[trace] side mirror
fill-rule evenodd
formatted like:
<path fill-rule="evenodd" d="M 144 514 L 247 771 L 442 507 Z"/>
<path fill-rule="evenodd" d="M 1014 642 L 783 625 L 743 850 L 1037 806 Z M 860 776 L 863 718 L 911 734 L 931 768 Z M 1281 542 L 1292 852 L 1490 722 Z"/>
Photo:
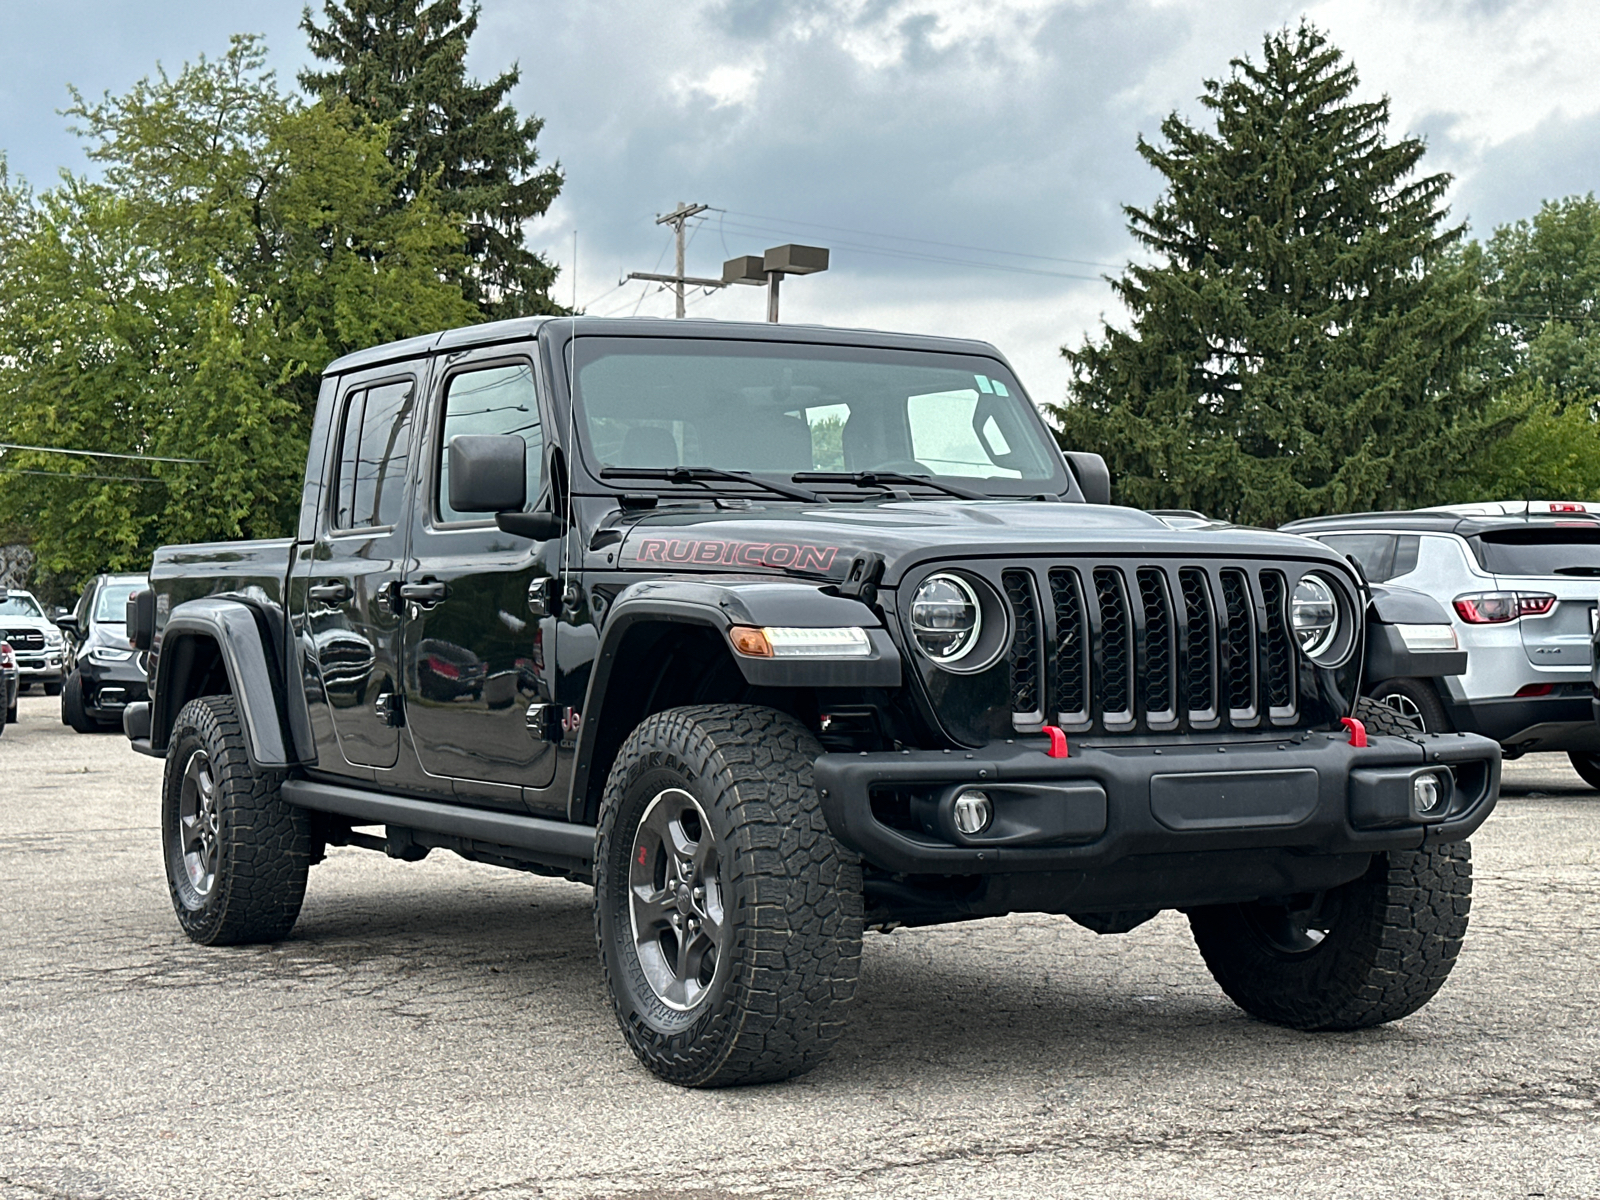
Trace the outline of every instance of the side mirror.
<path fill-rule="evenodd" d="M 1111 490 L 1109 470 L 1103 457 L 1097 453 L 1076 451 L 1063 451 L 1063 456 L 1070 470 L 1076 479 L 1086 501 L 1093 504 L 1111 504 Z"/>
<path fill-rule="evenodd" d="M 449 482 L 448 497 L 451 508 L 459 513 L 494 513 L 522 509 L 526 502 L 526 443 L 520 435 L 459 435 L 451 439 L 448 449 Z"/>
<path fill-rule="evenodd" d="M 58 610 L 60 615 L 52 615 L 52 621 L 60 629 L 75 636 L 81 633 L 76 615 L 64 610 Z"/>
<path fill-rule="evenodd" d="M 547 512 L 532 512 L 508 511 L 495 514 L 497 527 L 504 532 L 538 541 L 545 541 L 562 534 L 566 527 L 565 519 L 558 514 Z"/>
<path fill-rule="evenodd" d="M 155 596 L 153 590 L 143 589 L 130 594 L 126 604 L 126 631 L 129 641 L 136 650 L 146 651 L 151 648 L 154 638 L 156 618 Z"/>
<path fill-rule="evenodd" d="M 63 619 L 71 616 L 71 611 L 65 607 L 57 605 L 50 610 L 49 617 L 51 621 L 59 626 Z"/>

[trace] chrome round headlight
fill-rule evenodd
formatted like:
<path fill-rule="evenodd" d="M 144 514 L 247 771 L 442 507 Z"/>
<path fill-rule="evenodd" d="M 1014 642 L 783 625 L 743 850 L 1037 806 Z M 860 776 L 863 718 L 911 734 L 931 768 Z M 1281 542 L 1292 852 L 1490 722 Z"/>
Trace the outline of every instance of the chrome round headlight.
<path fill-rule="evenodd" d="M 978 643 L 982 629 L 982 607 L 973 586 L 960 576 L 948 573 L 940 573 L 931 576 L 920 584 L 913 595 L 909 614 L 912 634 L 920 650 L 935 662 L 942 664 L 958 662 L 971 652 Z"/>
<path fill-rule="evenodd" d="M 1292 595 L 1290 616 L 1292 629 L 1302 652 L 1314 660 L 1324 653 L 1337 639 L 1340 632 L 1340 619 L 1339 606 L 1332 587 L 1328 582 L 1315 575 L 1306 575 L 1299 580 Z"/>

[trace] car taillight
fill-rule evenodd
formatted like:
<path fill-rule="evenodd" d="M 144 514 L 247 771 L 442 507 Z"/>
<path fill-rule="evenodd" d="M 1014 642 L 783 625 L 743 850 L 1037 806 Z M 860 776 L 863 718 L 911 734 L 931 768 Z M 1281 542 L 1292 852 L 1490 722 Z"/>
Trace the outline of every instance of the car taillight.
<path fill-rule="evenodd" d="M 1550 683 L 1532 683 L 1521 686 L 1515 694 L 1515 698 L 1541 697 L 1551 695 L 1554 691 L 1555 684 Z"/>
<path fill-rule="evenodd" d="M 1475 624 L 1502 623 L 1516 619 L 1520 615 L 1518 598 L 1515 593 L 1498 592 L 1476 594 L 1459 597 L 1453 602 L 1457 613 L 1464 622 Z"/>
<path fill-rule="evenodd" d="M 13 668 L 16 666 L 14 652 L 9 643 L 4 642 L 0 642 L 0 667 Z"/>
<path fill-rule="evenodd" d="M 1575 502 L 1548 502 L 1548 511 L 1552 513 L 1583 513 L 1587 511 L 1585 505 Z"/>
<path fill-rule="evenodd" d="M 1453 602 L 1457 613 L 1463 621 L 1474 624 L 1504 623 L 1522 616 L 1538 616 L 1550 613 L 1558 597 L 1549 594 L 1533 593 L 1490 592 L 1459 597 Z"/>

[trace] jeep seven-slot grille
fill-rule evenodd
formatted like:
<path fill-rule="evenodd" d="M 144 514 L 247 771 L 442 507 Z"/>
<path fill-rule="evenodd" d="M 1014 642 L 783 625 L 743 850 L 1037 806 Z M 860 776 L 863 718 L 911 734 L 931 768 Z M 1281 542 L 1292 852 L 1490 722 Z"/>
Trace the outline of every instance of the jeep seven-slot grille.
<path fill-rule="evenodd" d="M 1288 577 L 1280 570 L 1130 564 L 1126 567 L 1091 563 L 1004 568 L 998 575 L 1013 618 L 1015 636 L 1008 659 L 1013 727 L 1032 731 L 1049 722 L 1077 732 L 1098 726 L 1106 731 L 1216 729 L 1226 721 L 1235 728 L 1290 724 L 1297 720 L 1296 654 L 1287 620 Z"/>

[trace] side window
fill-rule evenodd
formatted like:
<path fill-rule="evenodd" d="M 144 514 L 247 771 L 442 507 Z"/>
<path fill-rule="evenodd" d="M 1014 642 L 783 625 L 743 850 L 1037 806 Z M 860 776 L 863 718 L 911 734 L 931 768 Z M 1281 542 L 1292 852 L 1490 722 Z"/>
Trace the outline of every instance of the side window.
<path fill-rule="evenodd" d="M 1399 535 L 1396 540 L 1393 562 L 1389 578 L 1394 579 L 1410 574 L 1417 569 L 1421 543 L 1421 537 L 1417 535 Z"/>
<path fill-rule="evenodd" d="M 1358 563 L 1369 582 L 1380 583 L 1392 577 L 1395 536 L 1387 534 L 1345 534 L 1324 536 L 1319 539 L 1340 554 L 1350 557 Z"/>
<path fill-rule="evenodd" d="M 349 395 L 341 424 L 340 456 L 333 519 L 333 528 L 348 529 L 395 525 L 404 512 L 406 470 L 415 397 L 414 382 L 406 380 L 378 385 Z"/>
<path fill-rule="evenodd" d="M 438 446 L 437 509 L 440 522 L 482 520 L 484 513 L 459 514 L 449 506 L 448 447 L 452 438 L 459 435 L 521 434 L 526 445 L 527 499 L 530 507 L 540 494 L 543 442 L 535 387 L 530 365 L 522 362 L 464 371 L 449 378 L 446 385 L 441 438 Z"/>

